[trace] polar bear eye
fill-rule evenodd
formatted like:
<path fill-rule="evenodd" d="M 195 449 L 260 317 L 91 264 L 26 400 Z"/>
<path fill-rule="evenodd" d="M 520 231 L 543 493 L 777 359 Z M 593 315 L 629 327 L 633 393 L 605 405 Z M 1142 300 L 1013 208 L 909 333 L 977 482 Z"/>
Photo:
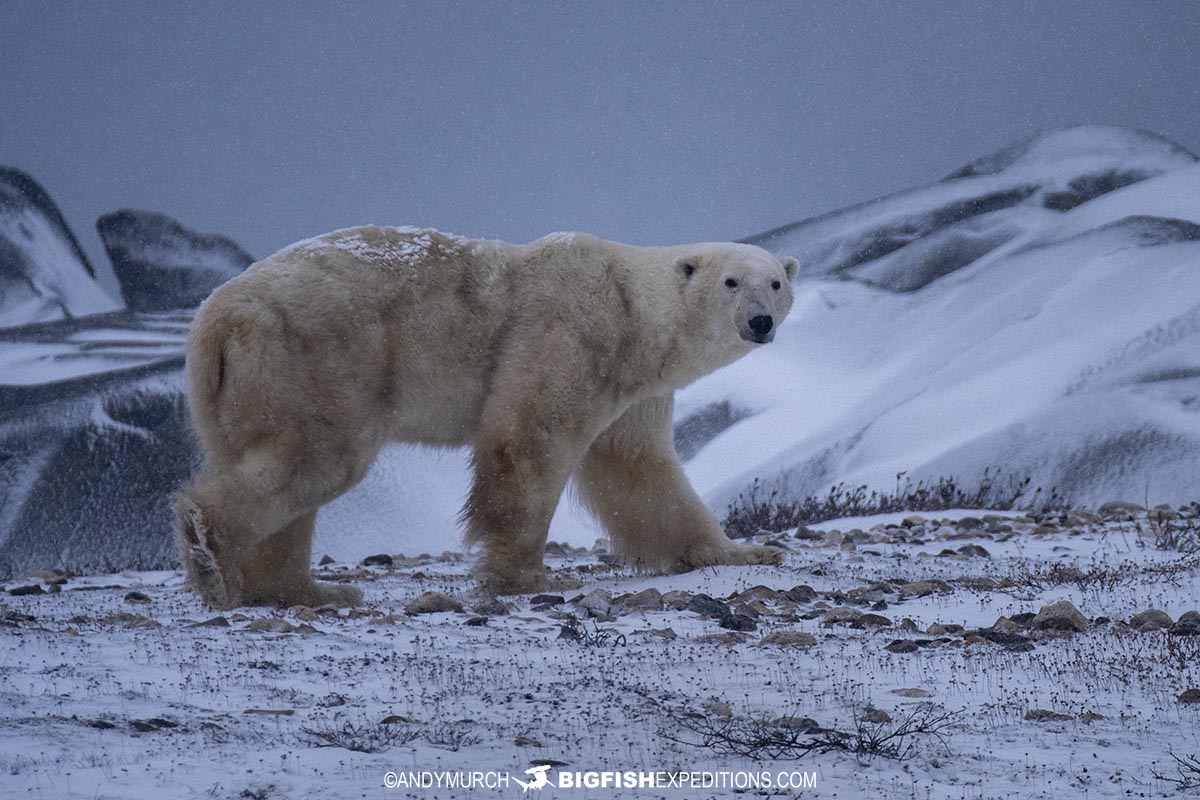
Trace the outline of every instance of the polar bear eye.
<path fill-rule="evenodd" d="M 780 290 L 781 286 L 781 282 L 777 281 L 773 281 L 771 285 L 773 290 L 777 290 L 776 291 Z"/>
<path fill-rule="evenodd" d="M 738 285 L 738 281 L 733 278 L 727 278 L 725 281 L 725 285 L 730 288 L 736 288 Z"/>

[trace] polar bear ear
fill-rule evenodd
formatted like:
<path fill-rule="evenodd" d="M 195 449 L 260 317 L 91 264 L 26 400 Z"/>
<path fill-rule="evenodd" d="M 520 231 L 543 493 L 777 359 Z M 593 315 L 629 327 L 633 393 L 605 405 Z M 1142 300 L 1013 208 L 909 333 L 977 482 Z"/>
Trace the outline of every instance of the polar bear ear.
<path fill-rule="evenodd" d="M 785 257 L 779 260 L 781 264 L 789 281 L 791 281 L 795 279 L 797 273 L 798 263 L 797 259 L 793 257 Z"/>
<path fill-rule="evenodd" d="M 695 259 L 688 258 L 682 260 L 677 263 L 677 269 L 685 279 L 690 279 L 699 270 L 698 263 Z"/>

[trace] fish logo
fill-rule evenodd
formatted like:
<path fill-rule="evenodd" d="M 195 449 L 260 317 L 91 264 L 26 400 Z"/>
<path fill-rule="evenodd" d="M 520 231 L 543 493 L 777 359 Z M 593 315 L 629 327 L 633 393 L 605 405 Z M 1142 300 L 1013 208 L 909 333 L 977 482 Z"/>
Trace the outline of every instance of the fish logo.
<path fill-rule="evenodd" d="M 526 770 L 524 774 L 532 775 L 533 779 L 529 781 L 523 781 L 517 778 L 512 779 L 523 788 L 523 793 L 527 792 L 531 789 L 540 789 L 550 784 L 547 775 L 552 766 L 547 764 L 547 765 L 536 766 Z"/>

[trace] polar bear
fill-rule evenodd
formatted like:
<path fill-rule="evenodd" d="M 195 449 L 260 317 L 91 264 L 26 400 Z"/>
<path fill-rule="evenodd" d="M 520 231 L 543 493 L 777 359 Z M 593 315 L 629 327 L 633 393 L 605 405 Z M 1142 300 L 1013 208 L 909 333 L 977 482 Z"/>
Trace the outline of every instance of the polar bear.
<path fill-rule="evenodd" d="M 482 546 L 475 573 L 485 594 L 524 594 L 546 586 L 543 551 L 551 517 L 569 478 L 628 562 L 653 571 L 684 571 L 707 565 L 778 563 L 779 550 L 734 544 L 690 486 L 672 445 L 673 392 L 770 341 L 791 307 L 796 262 L 750 245 L 726 243 L 637 248 L 583 234 L 553 234 L 526 245 L 468 239 L 425 229 L 368 226 L 342 230 L 288 246 L 217 289 L 201 306 L 188 333 L 186 361 L 189 413 L 206 458 L 201 472 L 176 496 L 177 533 L 189 582 L 211 606 L 356 604 L 362 594 L 346 585 L 318 585 L 311 576 L 311 538 L 317 510 L 360 481 L 385 443 L 473 448 L 473 483 L 462 514 L 467 542 Z"/>

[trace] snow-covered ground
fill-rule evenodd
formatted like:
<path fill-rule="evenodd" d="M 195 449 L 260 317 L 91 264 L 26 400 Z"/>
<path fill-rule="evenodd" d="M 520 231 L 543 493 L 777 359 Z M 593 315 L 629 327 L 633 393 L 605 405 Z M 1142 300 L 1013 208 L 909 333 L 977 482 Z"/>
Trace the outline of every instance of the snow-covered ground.
<path fill-rule="evenodd" d="M 783 567 L 720 568 L 673 576 L 636 575 L 589 552 L 556 550 L 547 558 L 557 580 L 579 583 L 558 603 L 506 597 L 506 609 L 475 609 L 468 561 L 457 555 L 394 557 L 392 566 L 324 565 L 323 578 L 355 581 L 366 591 L 366 606 L 352 611 L 247 609 L 218 615 L 201 607 L 172 571 L 68 578 L 55 593 L 0 596 L 0 796 L 18 798 L 254 798 L 517 797 L 520 786 L 472 791 L 384 788 L 388 771 L 494 770 L 520 777 L 533 765 L 554 763 L 544 797 L 730 797 L 756 794 L 732 789 L 570 790 L 556 788 L 559 773 L 605 770 L 815 772 L 816 786 L 782 794 L 817 797 L 991 798 L 1168 797 L 1174 788 L 1153 774 L 1174 774 L 1171 756 L 1200 752 L 1200 707 L 1177 700 L 1200 682 L 1200 625 L 1141 632 L 1126 624 L 1134 614 L 1155 607 L 1176 620 L 1197 606 L 1199 558 L 1155 547 L 1166 529 L 1141 514 L 1122 522 L 1083 515 L 1043 520 L 965 511 L 836 521 L 778 537 L 791 550 Z M 811 753 L 799 761 L 746 759 L 699 745 L 701 733 L 767 722 L 766 730 L 892 731 L 912 710 L 948 715 L 941 738 L 917 735 L 908 760 L 837 752 Z M 1079 631 L 1055 631 L 1019 615 L 1067 599 L 1083 613 Z M 406 615 L 405 606 L 429 590 L 462 600 L 465 611 Z M 735 632 L 713 617 L 661 605 L 698 606 L 698 591 L 726 603 Z M 611 635 L 593 647 L 560 637 L 562 626 L 574 616 L 586 632 Z M 761 640 L 780 632 L 803 633 L 781 647 Z M 45 583 L 27 577 L 4 585 L 6 590 Z M 1189 523 L 1176 521 L 1176 531 L 1190 542 Z M 1026 718 L 1039 709 L 1061 719 Z M 821 734 L 794 734 L 799 743 Z"/>

